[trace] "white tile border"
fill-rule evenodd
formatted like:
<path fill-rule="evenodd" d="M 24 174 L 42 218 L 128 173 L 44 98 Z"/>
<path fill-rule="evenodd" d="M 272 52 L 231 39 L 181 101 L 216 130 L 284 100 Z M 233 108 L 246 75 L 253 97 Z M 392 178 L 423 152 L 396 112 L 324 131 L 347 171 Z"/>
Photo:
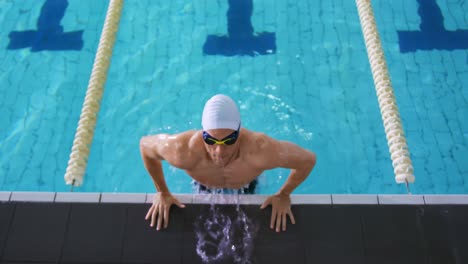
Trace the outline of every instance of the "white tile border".
<path fill-rule="evenodd" d="M 102 193 L 100 202 L 103 203 L 145 203 L 148 196 L 144 193 Z"/>
<path fill-rule="evenodd" d="M 316 204 L 331 205 L 332 203 L 332 195 L 293 195 L 292 194 L 291 199 L 292 204 Z"/>
<path fill-rule="evenodd" d="M 332 204 L 349 205 L 378 205 L 378 202 L 377 195 L 357 195 L 337 194 L 333 194 L 331 195 L 332 199 Z"/>
<path fill-rule="evenodd" d="M 183 204 L 191 204 L 193 200 L 193 194 L 174 194 L 175 197 Z"/>
<path fill-rule="evenodd" d="M 11 196 L 10 201 L 25 202 L 54 202 L 54 200 L 56 193 L 52 192 L 12 192 Z"/>
<path fill-rule="evenodd" d="M 454 205 L 458 204 L 463 205 L 467 205 L 468 203 L 468 195 L 426 195 L 424 196 L 425 204 L 428 205 Z"/>
<path fill-rule="evenodd" d="M 101 197 L 101 193 L 85 193 L 65 192 L 56 192 L 55 202 L 64 203 L 70 202 L 77 203 L 96 203 L 100 202 Z"/>
<path fill-rule="evenodd" d="M 146 198 L 146 199 L 145 203 L 150 204 L 152 204 L 154 195 L 156 194 L 153 193 L 147 193 Z"/>
<path fill-rule="evenodd" d="M 245 205 L 262 205 L 266 199 L 267 199 L 268 195 L 241 195 L 239 199 L 239 203 Z"/>
<path fill-rule="evenodd" d="M 422 195 L 378 195 L 378 201 L 380 205 L 424 205 L 424 196 Z"/>
<path fill-rule="evenodd" d="M 5 202 L 9 201 L 11 196 L 11 192 L 8 192 L 0 191 L 0 202 Z"/>
<path fill-rule="evenodd" d="M 291 195 L 292 204 L 338 205 L 459 205 L 468 205 L 468 195 L 416 195 L 394 194 L 364 195 L 360 194 L 314 194 L 310 195 Z M 152 203 L 154 193 L 92 193 L 70 192 L 16 192 L 0 191 L 0 202 L 52 202 L 85 203 Z M 261 205 L 269 195 L 235 195 L 217 194 L 213 195 L 209 194 L 173 194 L 182 204 L 228 204 Z"/>
<path fill-rule="evenodd" d="M 193 196 L 193 194 L 172 194 L 183 204 L 192 204 Z M 153 203 L 154 193 L 149 193 L 146 195 L 146 199 L 145 203 L 150 204 L 152 204 Z"/>

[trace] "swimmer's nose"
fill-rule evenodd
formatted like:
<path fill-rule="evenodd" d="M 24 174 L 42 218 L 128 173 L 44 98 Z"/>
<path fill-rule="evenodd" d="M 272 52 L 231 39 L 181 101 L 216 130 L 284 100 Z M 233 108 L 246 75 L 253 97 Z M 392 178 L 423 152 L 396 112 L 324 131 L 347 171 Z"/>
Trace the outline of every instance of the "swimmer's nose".
<path fill-rule="evenodd" d="M 224 145 L 216 145 L 215 148 L 215 153 L 219 155 L 223 153 L 224 153 Z"/>

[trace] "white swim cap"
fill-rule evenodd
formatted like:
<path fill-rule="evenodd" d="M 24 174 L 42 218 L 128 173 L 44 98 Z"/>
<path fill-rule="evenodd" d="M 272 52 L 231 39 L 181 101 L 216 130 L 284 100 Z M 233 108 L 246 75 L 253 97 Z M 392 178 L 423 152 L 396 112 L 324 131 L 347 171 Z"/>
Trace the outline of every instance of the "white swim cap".
<path fill-rule="evenodd" d="M 240 126 L 240 114 L 236 104 L 231 98 L 225 95 L 219 94 L 209 99 L 206 103 L 204 107 L 202 118 L 202 124 L 203 130 L 218 129 L 228 129 L 237 130 Z"/>

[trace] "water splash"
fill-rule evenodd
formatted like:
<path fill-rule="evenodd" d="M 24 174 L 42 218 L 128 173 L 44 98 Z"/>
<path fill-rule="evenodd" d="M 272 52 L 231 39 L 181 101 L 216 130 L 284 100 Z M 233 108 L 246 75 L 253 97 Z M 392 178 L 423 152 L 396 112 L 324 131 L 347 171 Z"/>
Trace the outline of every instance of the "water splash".
<path fill-rule="evenodd" d="M 208 214 L 203 214 L 198 217 L 194 224 L 197 243 L 196 251 L 204 263 L 210 263 L 227 262 L 247 264 L 252 263 L 252 255 L 254 247 L 254 239 L 258 229 L 254 222 L 250 219 L 240 207 L 238 201 L 238 194 L 237 197 L 237 204 L 228 208 L 224 207 L 221 211 L 221 206 L 211 203 Z"/>

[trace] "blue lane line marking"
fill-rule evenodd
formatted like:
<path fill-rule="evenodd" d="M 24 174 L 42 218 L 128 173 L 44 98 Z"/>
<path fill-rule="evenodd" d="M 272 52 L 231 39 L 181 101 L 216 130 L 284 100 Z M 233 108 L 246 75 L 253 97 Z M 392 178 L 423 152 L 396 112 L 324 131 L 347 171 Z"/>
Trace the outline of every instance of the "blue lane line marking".
<path fill-rule="evenodd" d="M 65 11 L 68 5 L 68 0 L 47 0 L 42 7 L 40 15 L 37 22 L 37 30 L 19 31 L 12 31 L 9 35 L 10 41 L 7 49 L 13 50 L 17 49 L 30 48 L 34 52 L 46 50 L 80 50 L 83 48 L 82 31 L 63 32 L 63 27 L 59 24 L 65 14 Z"/>
<path fill-rule="evenodd" d="M 203 51 L 204 55 L 211 55 L 234 56 L 238 55 L 243 56 L 252 56 L 273 54 L 276 53 L 275 33 L 267 32 L 262 32 L 254 34 L 254 30 L 251 21 L 253 6 L 252 0 L 229 0 L 229 7 L 227 12 L 228 26 L 228 35 L 224 36 L 208 35 L 205 43 L 203 47 Z"/>
<path fill-rule="evenodd" d="M 444 18 L 436 0 L 417 0 L 419 4 L 418 13 L 421 18 L 420 31 L 397 31 L 399 40 L 400 50 L 402 53 L 413 52 L 420 50 L 431 50 L 435 49 L 440 50 L 448 50 L 450 51 L 458 49 L 468 49 L 468 30 L 463 30 L 449 31 L 444 28 Z"/>

